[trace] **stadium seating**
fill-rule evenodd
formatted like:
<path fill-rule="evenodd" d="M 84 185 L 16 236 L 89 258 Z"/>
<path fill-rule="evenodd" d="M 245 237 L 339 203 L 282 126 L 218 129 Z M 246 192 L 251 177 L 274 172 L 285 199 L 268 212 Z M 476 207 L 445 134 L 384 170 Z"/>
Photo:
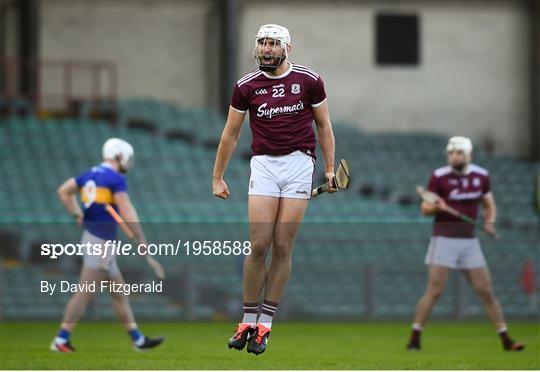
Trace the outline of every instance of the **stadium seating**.
<path fill-rule="evenodd" d="M 20 231 L 26 244 L 23 260 L 16 265 L 3 264 L 3 316 L 8 319 L 58 318 L 68 296 L 37 296 L 40 278 L 52 276 L 58 279 L 75 278 L 77 273 L 71 260 L 62 260 L 54 265 L 31 263 L 31 242 L 77 242 L 79 232 L 56 199 L 56 189 L 61 182 L 100 162 L 100 148 L 108 137 L 121 137 L 132 143 L 136 152 L 135 169 L 128 174 L 129 190 L 150 241 L 167 242 L 202 240 L 247 239 L 246 191 L 249 178 L 249 165 L 244 154 L 248 153 L 251 136 L 245 124 L 236 153 L 225 176 L 233 195 L 226 202 L 211 196 L 211 177 L 214 158 L 224 119 L 212 110 L 203 108 L 183 108 L 154 100 L 126 100 L 119 102 L 120 118 L 117 126 L 98 120 L 88 119 L 90 109 L 83 107 L 78 118 L 41 121 L 32 117 L 11 117 L 0 122 L 1 154 L 1 228 Z M 323 319 L 361 319 L 410 317 L 416 300 L 423 290 L 425 275 L 423 260 L 431 227 L 430 220 L 419 215 L 413 186 L 426 183 L 431 171 L 445 162 L 443 152 L 445 137 L 423 133 L 366 134 L 349 123 L 333 123 L 338 147 L 336 157 L 349 159 L 352 177 L 350 190 L 330 196 L 323 196 L 311 202 L 296 244 L 293 275 L 284 299 L 283 317 Z M 518 284 L 522 267 L 528 257 L 540 262 L 538 246 L 540 239 L 539 220 L 532 203 L 533 177 L 539 166 L 506 157 L 491 157 L 477 149 L 474 160 L 489 169 L 499 208 L 501 241 L 482 239 L 493 274 L 496 290 L 509 316 L 525 317 L 537 314 L 538 309 L 530 307 Z M 151 319 L 221 319 L 238 315 L 241 289 L 241 257 L 189 256 L 161 258 L 170 274 L 166 296 L 135 296 L 133 301 L 139 315 Z M 434 317 L 475 317 L 482 313 L 479 303 L 456 272 Z M 127 270 L 139 270 L 145 278 L 151 278 L 138 257 L 124 257 L 120 264 Z M 88 314 L 89 319 L 110 319 L 113 312 L 96 308 Z M 129 124 L 143 118 L 157 129 L 145 130 Z M 168 135 L 179 129 L 188 137 Z M 322 178 L 322 170 L 318 165 L 315 182 Z"/>

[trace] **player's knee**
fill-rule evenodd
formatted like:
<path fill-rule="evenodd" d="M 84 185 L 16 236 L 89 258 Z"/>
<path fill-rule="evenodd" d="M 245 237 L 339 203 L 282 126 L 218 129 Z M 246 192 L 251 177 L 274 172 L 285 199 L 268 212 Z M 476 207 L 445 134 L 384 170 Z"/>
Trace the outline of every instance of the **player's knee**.
<path fill-rule="evenodd" d="M 258 261 L 259 260 L 265 260 L 268 252 L 268 246 L 265 244 L 254 242 L 252 242 L 251 251 L 250 256 L 249 254 L 249 259 Z"/>
<path fill-rule="evenodd" d="M 114 291 L 110 292 L 111 297 L 114 301 L 121 302 L 127 302 L 128 300 L 128 296 L 123 293 Z"/>
<path fill-rule="evenodd" d="M 431 298 L 434 300 L 436 300 L 443 294 L 444 290 L 444 286 L 440 285 L 436 285 L 430 287 L 426 294 Z"/>
<path fill-rule="evenodd" d="M 272 257 L 273 259 L 282 260 L 290 260 L 292 256 L 292 244 L 287 242 L 274 242 L 273 246 L 272 247 Z"/>
<path fill-rule="evenodd" d="M 478 288 L 476 291 L 477 294 L 483 302 L 489 302 L 494 300 L 494 295 L 492 289 L 487 287 L 485 288 Z"/>

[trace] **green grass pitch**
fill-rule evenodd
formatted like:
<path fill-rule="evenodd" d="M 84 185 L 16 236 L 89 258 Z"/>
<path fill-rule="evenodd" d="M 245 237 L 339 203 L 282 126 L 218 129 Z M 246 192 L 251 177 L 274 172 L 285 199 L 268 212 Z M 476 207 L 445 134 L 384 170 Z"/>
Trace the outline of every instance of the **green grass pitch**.
<path fill-rule="evenodd" d="M 233 324 L 209 323 L 142 324 L 141 330 L 150 335 L 164 335 L 168 338 L 162 347 L 146 353 L 137 353 L 131 350 L 129 340 L 119 324 L 86 323 L 79 325 L 71 338 L 78 352 L 69 355 L 49 352 L 48 347 L 55 333 L 57 325 L 50 323 L 1 323 L 0 328 L 0 369 L 66 369 L 70 370 L 107 369 L 277 369 L 540 369 L 540 352 L 539 348 L 540 326 L 534 323 L 512 324 L 510 329 L 513 337 L 527 343 L 526 349 L 521 352 L 504 352 L 494 331 L 488 323 L 464 323 L 430 324 L 423 334 L 423 350 L 419 352 L 406 352 L 405 347 L 410 328 L 407 324 L 374 323 L 275 323 L 267 352 L 259 356 L 228 349 L 226 343 L 233 330 Z"/>

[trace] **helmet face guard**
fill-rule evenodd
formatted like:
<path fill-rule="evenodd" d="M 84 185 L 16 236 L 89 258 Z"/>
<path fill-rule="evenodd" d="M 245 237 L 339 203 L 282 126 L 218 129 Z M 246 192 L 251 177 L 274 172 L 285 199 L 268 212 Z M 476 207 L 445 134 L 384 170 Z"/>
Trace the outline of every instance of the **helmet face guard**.
<path fill-rule="evenodd" d="M 472 148 L 473 150 L 472 142 L 469 138 L 460 136 L 455 136 L 450 138 L 446 147 L 446 153 L 448 157 L 448 161 L 454 170 L 461 172 L 464 170 L 468 163 L 470 163 L 472 156 Z M 450 155 L 455 152 L 462 153 L 463 155 L 463 161 L 450 160 Z"/>
<path fill-rule="evenodd" d="M 125 159 L 123 155 L 122 156 L 118 155 L 116 158 L 117 162 L 118 160 L 119 167 L 119 171 L 122 173 L 127 173 L 128 170 L 133 166 L 134 162 L 134 155 L 128 156 Z"/>
<path fill-rule="evenodd" d="M 274 71 L 288 58 L 287 51 L 287 44 L 284 43 L 276 39 L 267 37 L 256 39 L 255 46 L 253 52 L 253 56 L 258 66 L 261 71 L 270 72 Z M 266 45 L 270 43 L 273 43 L 271 53 L 265 53 Z"/>
<path fill-rule="evenodd" d="M 253 56 L 260 70 L 267 72 L 275 71 L 288 57 L 288 48 L 290 45 L 290 35 L 288 29 L 282 26 L 272 24 L 268 24 L 260 27 L 259 31 L 255 37 L 255 46 L 253 52 Z M 271 52 L 268 51 L 268 46 L 271 46 Z"/>

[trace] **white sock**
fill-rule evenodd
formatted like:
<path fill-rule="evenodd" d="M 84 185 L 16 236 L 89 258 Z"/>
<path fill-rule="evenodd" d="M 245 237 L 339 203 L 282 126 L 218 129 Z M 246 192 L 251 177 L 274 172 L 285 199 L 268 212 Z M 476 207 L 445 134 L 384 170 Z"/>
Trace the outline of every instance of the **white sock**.
<path fill-rule="evenodd" d="M 243 306 L 243 316 L 242 323 L 244 323 L 248 324 L 253 327 L 256 325 L 257 319 L 257 315 L 259 307 L 259 303 L 257 302 L 249 303 L 244 301 Z"/>
<path fill-rule="evenodd" d="M 421 332 L 423 328 L 419 323 L 413 323 L 412 325 L 412 329 L 418 331 L 420 331 Z"/>
<path fill-rule="evenodd" d="M 270 329 L 272 325 L 273 318 L 277 310 L 278 304 L 277 302 L 270 301 L 266 299 L 265 299 L 261 307 L 261 312 L 260 316 L 258 320 L 258 324 L 260 324 Z"/>
<path fill-rule="evenodd" d="M 54 340 L 55 344 L 62 344 L 62 345 L 67 343 L 68 340 L 64 338 L 58 337 L 57 336 Z"/>
<path fill-rule="evenodd" d="M 503 326 L 498 329 L 498 333 L 500 334 L 501 333 L 507 332 L 508 330 L 506 325 L 504 326 Z"/>
<path fill-rule="evenodd" d="M 273 317 L 263 313 L 262 312 L 258 320 L 258 324 L 261 324 L 266 327 L 270 329 L 271 330 Z"/>
<path fill-rule="evenodd" d="M 255 326 L 257 322 L 257 314 L 255 313 L 244 313 L 242 321 L 242 323 L 246 323 L 252 325 L 250 326 Z"/>

